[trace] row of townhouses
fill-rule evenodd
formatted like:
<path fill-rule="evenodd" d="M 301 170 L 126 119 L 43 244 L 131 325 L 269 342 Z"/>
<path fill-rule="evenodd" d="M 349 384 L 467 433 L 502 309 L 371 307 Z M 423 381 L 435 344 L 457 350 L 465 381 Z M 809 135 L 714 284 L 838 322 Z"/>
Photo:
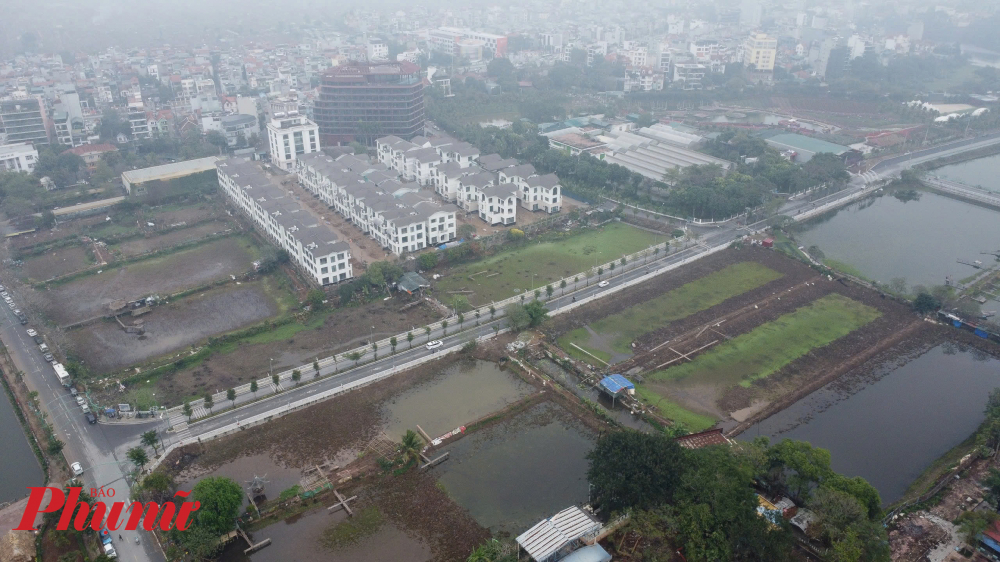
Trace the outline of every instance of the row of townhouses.
<path fill-rule="evenodd" d="M 556 174 L 538 174 L 531 164 L 520 164 L 514 159 L 504 159 L 495 154 L 480 157 L 479 150 L 469 144 L 444 136 L 430 138 L 419 136 L 407 141 L 395 136 L 377 138 L 376 145 L 379 162 L 408 180 L 432 187 L 445 201 L 453 202 L 467 212 L 476 214 L 490 225 L 508 225 L 516 223 L 517 205 L 526 210 L 556 213 L 561 209 L 562 189 Z"/>
<path fill-rule="evenodd" d="M 287 252 L 291 260 L 311 279 L 317 284 L 323 286 L 353 278 L 350 249 L 347 242 L 338 240 L 336 233 L 328 226 L 320 222 L 284 189 L 274 184 L 256 164 L 240 158 L 229 158 L 217 162 L 219 185 L 234 205 L 242 211 L 262 234 L 277 246 Z"/>
<path fill-rule="evenodd" d="M 344 155 L 334 158 L 321 153 L 301 155 L 296 162 L 296 169 L 301 185 L 354 224 L 363 232 L 374 239 L 384 248 L 398 256 L 455 240 L 457 231 L 456 220 L 457 207 L 425 194 L 415 182 L 399 183 L 397 174 L 388 170 L 387 166 L 350 155 Z"/>

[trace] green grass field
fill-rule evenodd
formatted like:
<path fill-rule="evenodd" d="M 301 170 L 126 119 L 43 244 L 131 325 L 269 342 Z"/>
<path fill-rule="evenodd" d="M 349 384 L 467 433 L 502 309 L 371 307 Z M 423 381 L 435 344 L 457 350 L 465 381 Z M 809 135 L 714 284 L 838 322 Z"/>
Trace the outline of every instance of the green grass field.
<path fill-rule="evenodd" d="M 681 383 L 712 384 L 723 386 L 737 384 L 748 386 L 755 380 L 767 377 L 811 350 L 824 346 L 873 321 L 882 314 L 877 310 L 838 294 L 830 294 L 736 338 L 720 344 L 690 362 L 650 375 L 647 380 Z"/>
<path fill-rule="evenodd" d="M 452 295 L 447 291 L 470 290 L 475 292 L 467 295 L 471 304 L 480 305 L 514 296 L 523 291 L 530 291 L 532 286 L 543 291 L 546 285 L 567 276 L 577 274 L 600 263 L 605 263 L 664 241 L 664 237 L 621 223 L 615 222 L 596 230 L 592 230 L 556 241 L 533 244 L 486 259 L 461 266 L 434 284 L 441 301 L 450 302 Z M 554 286 L 557 295 L 560 288 Z"/>
<path fill-rule="evenodd" d="M 714 418 L 693 412 L 643 386 L 638 386 L 636 390 L 638 396 L 658 410 L 660 414 L 675 423 L 681 424 L 692 432 L 700 432 L 712 427 L 717 422 Z"/>
<path fill-rule="evenodd" d="M 783 275 L 756 262 L 739 262 L 665 293 L 651 300 L 634 305 L 616 314 L 611 315 L 591 324 L 589 328 L 608 337 L 612 349 L 620 353 L 630 353 L 632 341 L 644 334 L 657 330 L 670 323 L 711 307 L 779 278 Z M 584 355 L 570 344 L 574 344 L 607 361 L 611 355 L 605 351 L 593 349 L 590 333 L 583 327 L 563 335 L 558 341 L 564 350 L 580 359 L 584 359 Z"/>

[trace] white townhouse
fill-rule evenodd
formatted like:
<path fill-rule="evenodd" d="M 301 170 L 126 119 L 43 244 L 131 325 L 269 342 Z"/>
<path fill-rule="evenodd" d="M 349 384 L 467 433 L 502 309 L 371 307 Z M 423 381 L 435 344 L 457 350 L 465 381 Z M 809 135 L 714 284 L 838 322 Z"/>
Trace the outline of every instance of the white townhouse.
<path fill-rule="evenodd" d="M 423 186 L 432 185 L 432 171 L 437 165 L 442 163 L 442 156 L 433 148 L 415 148 L 407 151 L 402 154 L 403 164 L 403 170 L 400 171 L 401 175 L 408 181 L 414 181 Z"/>
<path fill-rule="evenodd" d="M 461 187 L 461 179 L 466 176 L 477 174 L 481 171 L 474 167 L 463 168 L 456 162 L 448 162 L 438 165 L 435 169 L 432 176 L 434 180 L 433 184 L 435 191 L 445 200 L 451 202 L 457 201 Z"/>
<path fill-rule="evenodd" d="M 479 198 L 478 213 L 481 219 L 492 225 L 500 224 L 507 225 L 513 224 L 516 219 L 517 188 L 513 184 L 502 184 L 491 185 L 481 189 L 478 194 Z"/>
<path fill-rule="evenodd" d="M 477 160 L 477 164 L 486 171 L 497 173 L 501 170 L 510 167 L 516 166 L 520 163 L 515 159 L 511 158 L 505 159 L 498 154 L 491 154 L 482 156 Z"/>
<path fill-rule="evenodd" d="M 441 146 L 438 150 L 444 154 L 444 161 L 449 162 L 457 162 L 461 167 L 466 168 L 472 166 L 478 158 L 480 154 L 479 149 L 469 143 L 463 142 L 454 142 L 449 144 Z"/>
<path fill-rule="evenodd" d="M 500 183 L 512 183 L 518 187 L 518 198 L 523 208 L 533 211 L 542 210 L 549 213 L 558 212 L 561 208 L 562 189 L 558 177 L 554 174 L 539 175 L 531 164 L 524 164 L 499 170 L 498 175 Z"/>
<path fill-rule="evenodd" d="M 460 178 L 459 182 L 458 205 L 467 212 L 476 212 L 479 208 L 481 198 L 480 195 L 482 190 L 497 183 L 494 175 L 484 171 L 480 172 Z"/>
<path fill-rule="evenodd" d="M 220 187 L 231 201 L 255 226 L 270 241 L 287 252 L 292 262 L 318 285 L 323 286 L 343 281 L 354 277 L 350 261 L 350 249 L 347 243 L 339 240 L 330 227 L 321 223 L 284 189 L 273 183 L 256 164 L 237 158 L 230 158 L 216 162 Z"/>
<path fill-rule="evenodd" d="M 420 148 L 415 145 L 394 135 L 390 135 L 376 140 L 376 153 L 379 162 L 389 168 L 402 174 L 405 168 L 405 163 L 403 154 L 411 149 Z"/>

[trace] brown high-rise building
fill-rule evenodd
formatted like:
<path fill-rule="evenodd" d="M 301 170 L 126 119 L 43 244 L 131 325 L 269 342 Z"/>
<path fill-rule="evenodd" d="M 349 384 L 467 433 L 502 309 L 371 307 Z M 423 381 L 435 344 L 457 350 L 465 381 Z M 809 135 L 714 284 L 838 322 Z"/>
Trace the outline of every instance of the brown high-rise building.
<path fill-rule="evenodd" d="M 322 75 L 319 95 L 314 108 L 314 119 L 318 126 L 322 145 L 329 146 L 357 141 L 371 146 L 376 138 L 392 135 L 407 139 L 424 132 L 424 86 L 419 65 L 407 62 L 389 63 L 360 63 L 333 67 Z"/>

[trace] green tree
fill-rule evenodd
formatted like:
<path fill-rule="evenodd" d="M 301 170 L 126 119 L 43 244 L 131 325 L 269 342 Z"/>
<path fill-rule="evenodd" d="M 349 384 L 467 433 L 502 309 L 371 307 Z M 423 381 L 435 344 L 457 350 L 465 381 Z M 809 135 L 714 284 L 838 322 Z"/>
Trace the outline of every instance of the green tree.
<path fill-rule="evenodd" d="M 939 300 L 930 294 L 925 292 L 920 292 L 913 302 L 913 307 L 915 311 L 921 314 L 925 314 L 936 311 L 940 308 L 941 304 Z"/>
<path fill-rule="evenodd" d="M 193 410 L 191 406 L 190 401 L 185 401 L 182 408 L 182 413 L 188 418 L 189 423 L 193 414 Z"/>
<path fill-rule="evenodd" d="M 292 372 L 291 378 L 296 385 L 298 385 L 301 379 L 301 373 L 298 369 L 294 369 Z"/>
<path fill-rule="evenodd" d="M 432 330 L 429 326 L 425 326 L 423 329 L 428 342 L 431 335 Z"/>
<path fill-rule="evenodd" d="M 143 445 L 153 448 L 155 456 L 157 453 L 157 448 L 160 441 L 158 436 L 156 430 L 149 430 L 141 434 L 140 440 Z"/>
<path fill-rule="evenodd" d="M 413 430 L 407 430 L 402 439 L 401 448 L 401 452 L 404 458 L 407 462 L 414 461 L 419 461 L 419 456 L 423 448 L 423 444 L 419 436 Z"/>
<path fill-rule="evenodd" d="M 594 448 L 587 456 L 589 463 L 587 478 L 593 489 L 594 500 L 607 512 L 615 512 L 631 508 L 648 509 L 669 503 L 680 483 L 685 462 L 683 450 L 675 441 L 659 433 L 649 434 L 626 430 L 607 432 L 599 438 Z"/>
<path fill-rule="evenodd" d="M 195 514 L 196 526 L 211 532 L 216 538 L 232 530 L 235 526 L 237 516 L 243 503 L 243 491 L 239 484 L 227 477 L 207 477 L 198 482 L 192 490 L 192 499 L 201 503 L 201 507 Z"/>
<path fill-rule="evenodd" d="M 422 254 L 417 258 L 418 264 L 421 270 L 426 271 L 431 269 L 437 265 L 439 258 L 437 252 L 429 252 Z"/>
<path fill-rule="evenodd" d="M 141 471 L 149 461 L 148 455 L 143 447 L 132 447 L 127 452 L 127 458 Z"/>
<path fill-rule="evenodd" d="M 458 226 L 457 231 L 457 235 L 459 239 L 471 239 L 476 232 L 476 227 L 470 224 L 466 223 Z"/>
<path fill-rule="evenodd" d="M 326 294 L 321 290 L 317 289 L 313 289 L 307 294 L 306 301 L 313 311 L 317 311 L 322 309 L 324 305 L 324 301 L 326 298 Z"/>
<path fill-rule="evenodd" d="M 272 383 L 275 387 L 276 391 L 280 390 L 280 378 L 279 374 L 272 374 L 271 377 Z"/>
<path fill-rule="evenodd" d="M 548 318 L 548 309 L 544 307 L 542 303 L 537 300 L 533 300 L 533 301 L 524 306 L 525 311 L 529 317 L 529 327 L 534 327 L 540 325 L 544 320 Z"/>
<path fill-rule="evenodd" d="M 453 304 L 456 312 L 460 313 L 465 312 L 471 309 L 472 307 L 467 298 L 463 295 L 458 295 L 453 300 Z"/>
<path fill-rule="evenodd" d="M 985 487 L 986 491 L 985 499 L 995 506 L 1000 506 L 1000 471 L 995 468 L 991 468 L 987 476 L 983 479 L 982 484 Z"/>
<path fill-rule="evenodd" d="M 170 490 L 174 484 L 172 478 L 166 473 L 158 471 L 154 471 L 143 479 L 142 483 L 142 487 L 153 494 L 156 498 L 161 500 L 169 495 Z"/>
<path fill-rule="evenodd" d="M 359 361 L 362 357 L 363 355 L 359 352 L 355 351 L 348 354 L 347 353 L 347 358 L 350 360 L 354 361 L 355 367 L 356 367 Z"/>
<path fill-rule="evenodd" d="M 412 350 L 412 342 L 415 338 L 415 337 L 412 332 L 413 331 L 408 331 L 406 337 L 408 344 L 408 348 Z"/>
<path fill-rule="evenodd" d="M 203 399 L 203 407 L 209 410 L 210 414 L 212 413 L 212 409 L 214 405 L 214 402 L 211 393 L 206 393 Z"/>
<path fill-rule="evenodd" d="M 372 341 L 371 346 L 373 354 L 373 360 L 377 360 L 378 356 L 377 357 L 378 346 L 377 342 Z"/>
<path fill-rule="evenodd" d="M 567 286 L 567 283 L 565 279 L 562 279 L 560 282 L 561 296 L 564 295 L 566 286 Z"/>
<path fill-rule="evenodd" d="M 549 298 L 550 300 L 553 295 L 554 291 L 554 289 L 551 284 L 547 284 L 545 288 L 546 293 L 548 300 Z"/>
<path fill-rule="evenodd" d="M 394 354 L 398 344 L 397 338 L 394 336 L 392 336 L 389 341 L 391 349 L 391 354 Z"/>
<path fill-rule="evenodd" d="M 492 321 L 495 317 L 497 311 L 494 305 L 491 304 L 489 308 L 490 316 L 490 317 Z"/>
<path fill-rule="evenodd" d="M 237 391 L 233 388 L 231 388 L 227 390 L 226 395 L 227 393 L 227 397 L 231 402 L 231 407 L 235 407 L 235 400 L 237 396 Z"/>
<path fill-rule="evenodd" d="M 517 332 L 523 330 L 529 326 L 531 322 L 531 318 L 524 305 L 516 303 L 510 303 L 504 307 L 504 315 L 511 330 Z"/>
<path fill-rule="evenodd" d="M 205 140 L 212 145 L 218 147 L 220 156 L 228 146 L 228 141 L 225 136 L 221 132 L 214 130 L 210 130 L 205 135 Z"/>
<path fill-rule="evenodd" d="M 258 390 L 258 384 L 256 380 L 252 380 L 250 384 L 250 389 L 251 393 L 254 395 L 254 399 L 256 397 L 256 393 Z"/>
<path fill-rule="evenodd" d="M 464 327 L 464 323 L 465 319 L 464 313 L 460 313 L 457 315 L 457 319 L 460 325 L 460 330 L 465 328 Z"/>
<path fill-rule="evenodd" d="M 441 326 L 443 331 L 443 335 L 447 337 L 447 328 L 449 324 L 447 320 L 442 320 L 441 322 Z"/>
<path fill-rule="evenodd" d="M 320 366 L 318 362 L 318 360 L 315 360 L 313 364 L 314 374 L 314 378 L 318 378 L 320 375 Z"/>

